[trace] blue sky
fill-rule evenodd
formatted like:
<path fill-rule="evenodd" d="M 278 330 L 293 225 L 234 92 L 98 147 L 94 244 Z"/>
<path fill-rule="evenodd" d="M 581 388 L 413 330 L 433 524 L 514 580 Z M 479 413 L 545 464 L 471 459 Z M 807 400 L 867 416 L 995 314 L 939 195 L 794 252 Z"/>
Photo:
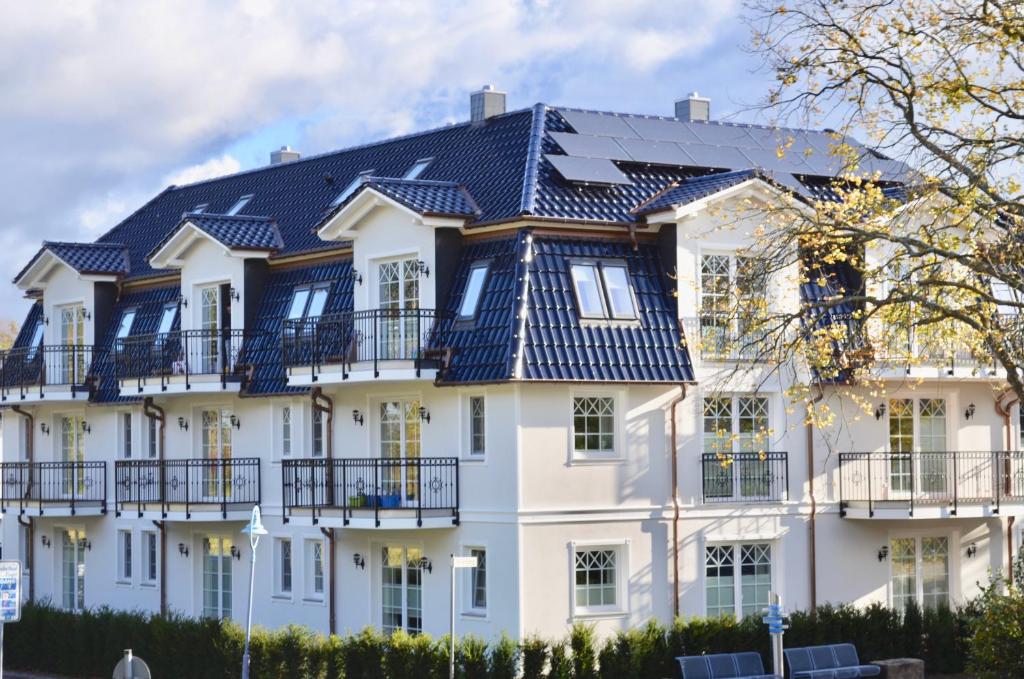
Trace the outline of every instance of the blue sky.
<path fill-rule="evenodd" d="M 170 183 L 180 184 L 266 164 L 270 150 L 287 144 L 307 155 L 467 119 L 469 92 L 488 82 L 507 92 L 509 109 L 545 103 L 597 109 L 671 115 L 674 100 L 694 90 L 712 98 L 712 117 L 764 122 L 748 109 L 764 95 L 771 78 L 745 50 L 749 38 L 739 3 L 729 0 L 643 1 L 639 0 L 422 2 L 389 0 L 373 2 L 242 0 L 133 1 L 81 0 L 74 3 L 5 3 L 0 12 L 0 247 L 4 252 L 0 274 L 10 280 L 44 240 L 93 240 Z M 12 284 L 0 290 L 0 318 L 22 320 L 27 304 Z"/>

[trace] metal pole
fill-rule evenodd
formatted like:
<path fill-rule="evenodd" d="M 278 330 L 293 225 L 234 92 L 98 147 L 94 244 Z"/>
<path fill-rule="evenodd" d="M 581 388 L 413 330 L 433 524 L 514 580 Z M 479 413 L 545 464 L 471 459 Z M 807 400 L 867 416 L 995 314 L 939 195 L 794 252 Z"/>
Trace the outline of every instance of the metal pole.
<path fill-rule="evenodd" d="M 250 654 L 249 654 L 251 631 L 253 602 L 255 567 L 256 546 L 255 541 L 251 546 L 251 566 L 247 618 L 246 632 L 241 679 L 249 679 Z M 256 542 L 259 542 L 257 537 Z"/>
<path fill-rule="evenodd" d="M 449 679 L 455 679 L 455 617 L 456 575 L 455 577 L 456 569 L 454 563 L 454 553 L 450 558 L 451 566 L 450 617 L 450 649 L 449 672 Z"/>
<path fill-rule="evenodd" d="M 4 624 L 0 622 L 0 679 L 2 679 L 3 675 L 3 638 Z"/>

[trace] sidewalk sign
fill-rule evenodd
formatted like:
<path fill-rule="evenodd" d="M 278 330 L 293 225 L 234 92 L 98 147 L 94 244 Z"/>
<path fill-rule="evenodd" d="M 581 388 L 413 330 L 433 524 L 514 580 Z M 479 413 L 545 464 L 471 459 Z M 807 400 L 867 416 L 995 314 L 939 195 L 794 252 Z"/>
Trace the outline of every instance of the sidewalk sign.
<path fill-rule="evenodd" d="M 21 614 L 22 566 L 20 560 L 0 560 L 0 679 L 3 675 L 3 632 L 5 624 L 21 621 Z"/>
<path fill-rule="evenodd" d="M 771 592 L 769 596 L 770 604 L 765 611 L 766 615 L 761 620 L 767 625 L 771 640 L 773 670 L 776 675 L 783 676 L 783 639 L 784 631 L 789 628 L 784 622 L 782 611 L 781 597 Z"/>

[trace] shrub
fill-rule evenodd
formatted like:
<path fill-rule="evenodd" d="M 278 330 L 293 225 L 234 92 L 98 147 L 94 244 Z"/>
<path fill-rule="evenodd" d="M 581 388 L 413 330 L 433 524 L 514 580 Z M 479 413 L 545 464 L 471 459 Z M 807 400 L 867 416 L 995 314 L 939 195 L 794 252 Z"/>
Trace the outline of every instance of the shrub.
<path fill-rule="evenodd" d="M 491 650 L 488 665 L 488 679 L 515 679 L 517 675 L 517 663 L 519 655 L 519 649 L 514 640 L 503 633 L 501 637 Z"/>
<path fill-rule="evenodd" d="M 999 593 L 999 583 L 993 583 L 984 592 L 976 608 L 977 618 L 970 623 L 973 633 L 970 639 L 968 668 L 980 679 L 1000 679 L 1004 677 L 1024 677 L 1024 654 L 1020 653 L 1024 641 L 1024 594 L 1017 587 L 1009 587 L 1005 593 Z"/>
<path fill-rule="evenodd" d="M 571 663 L 573 679 L 597 679 L 596 664 L 595 637 L 593 627 L 580 624 L 575 624 L 571 630 L 569 643 L 572 651 Z"/>
<path fill-rule="evenodd" d="M 546 641 L 535 636 L 525 638 L 521 645 L 523 676 L 527 678 L 542 677 L 548 660 L 548 645 Z"/>

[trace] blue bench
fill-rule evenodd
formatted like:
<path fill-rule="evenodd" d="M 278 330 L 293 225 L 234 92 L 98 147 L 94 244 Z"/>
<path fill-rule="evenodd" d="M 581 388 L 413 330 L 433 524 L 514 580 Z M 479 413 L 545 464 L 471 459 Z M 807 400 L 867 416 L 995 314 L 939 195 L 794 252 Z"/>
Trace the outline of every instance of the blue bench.
<path fill-rule="evenodd" d="M 791 679 L 855 679 L 861 677 L 880 676 L 881 668 L 875 665 L 864 665 L 860 663 L 856 649 L 851 643 L 786 649 L 784 652 Z"/>
<path fill-rule="evenodd" d="M 684 679 L 782 679 L 777 675 L 765 673 L 760 654 L 755 652 L 741 652 L 743 653 L 690 656 L 677 657 Z"/>

